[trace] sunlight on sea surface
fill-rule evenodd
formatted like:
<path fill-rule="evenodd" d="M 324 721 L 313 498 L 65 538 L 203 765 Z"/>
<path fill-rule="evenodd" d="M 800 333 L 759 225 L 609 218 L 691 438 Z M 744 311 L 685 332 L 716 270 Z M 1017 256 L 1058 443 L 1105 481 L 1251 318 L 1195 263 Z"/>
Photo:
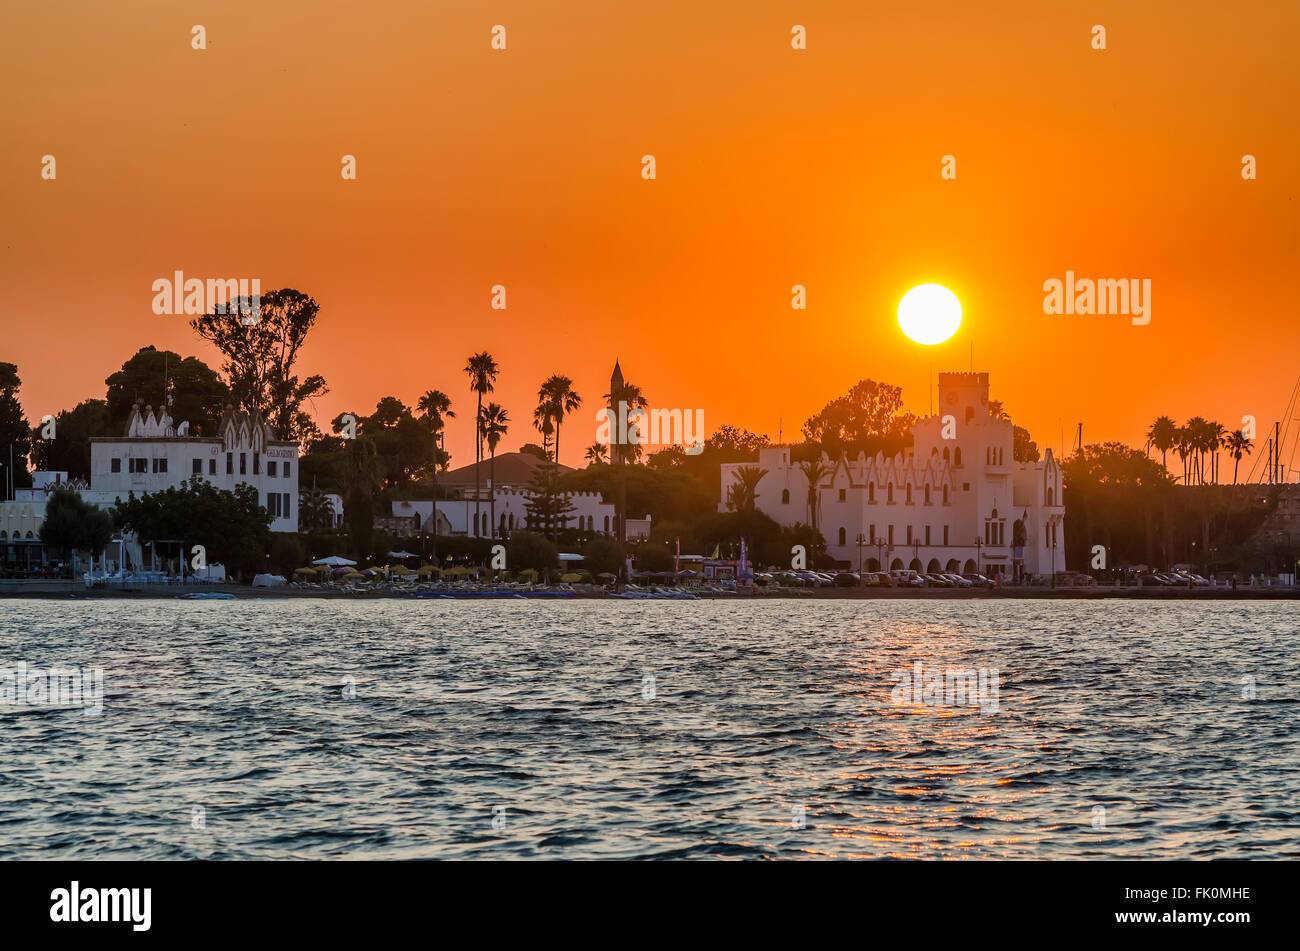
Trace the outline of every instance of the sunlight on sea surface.
<path fill-rule="evenodd" d="M 1296 744 L 1300 617 L 1294 604 L 1037 601 L 487 602 L 286 600 L 217 602 L 0 600 L 0 665 L 103 667 L 104 713 L 89 718 L 77 710 L 1 705 L 0 857 L 9 858 L 944 858 L 1271 858 L 1300 855 L 1300 755 Z M 928 667 L 997 668 L 997 710 L 891 700 L 895 673 L 918 662 Z M 1255 699 L 1243 699 L 1245 675 L 1257 683 Z"/>

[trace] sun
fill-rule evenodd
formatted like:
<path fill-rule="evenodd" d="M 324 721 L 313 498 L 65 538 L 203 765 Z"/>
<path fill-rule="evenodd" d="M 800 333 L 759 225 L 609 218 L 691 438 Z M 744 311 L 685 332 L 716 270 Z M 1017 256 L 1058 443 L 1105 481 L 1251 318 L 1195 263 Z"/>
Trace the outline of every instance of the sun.
<path fill-rule="evenodd" d="M 915 342 L 925 345 L 935 345 L 948 340 L 957 332 L 962 320 L 962 307 L 956 295 L 945 287 L 937 284 L 924 284 L 912 288 L 904 295 L 899 304 L 897 313 L 899 325 L 905 335 Z"/>

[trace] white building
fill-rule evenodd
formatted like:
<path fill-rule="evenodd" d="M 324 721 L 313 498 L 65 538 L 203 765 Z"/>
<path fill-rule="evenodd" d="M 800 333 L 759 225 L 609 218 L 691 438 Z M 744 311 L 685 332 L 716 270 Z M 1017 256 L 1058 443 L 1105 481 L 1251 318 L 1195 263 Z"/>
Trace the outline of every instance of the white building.
<path fill-rule="evenodd" d="M 297 532 L 298 444 L 276 439 L 269 425 L 258 416 L 227 407 L 213 436 L 201 437 L 189 436 L 186 422 L 177 427 L 165 410 L 157 417 L 149 406 L 142 411 L 138 402 L 133 410 L 123 437 L 91 437 L 91 489 L 81 492 L 84 500 L 99 505 L 109 505 L 133 492 L 138 496 L 178 486 L 196 474 L 220 489 L 230 491 L 244 483 L 256 489 L 258 501 L 272 517 L 270 531 Z"/>
<path fill-rule="evenodd" d="M 1040 462 L 1020 463 L 1013 460 L 1013 423 L 990 414 L 988 373 L 940 373 L 938 414 L 920 419 L 913 427 L 913 447 L 893 457 L 822 458 L 827 471 L 817 485 L 817 522 L 831 556 L 842 563 L 869 570 L 911 569 L 924 572 L 951 571 L 1010 577 L 1016 574 L 1044 575 L 1065 569 L 1061 470 L 1049 448 Z M 757 486 L 755 506 L 784 526 L 812 522 L 807 478 L 801 465 L 792 463 L 788 446 L 761 450 L 757 466 L 766 471 Z M 752 462 L 721 465 L 722 509 L 739 470 Z M 1012 547 L 1016 523 L 1022 523 L 1026 541 L 1021 551 Z"/>
<path fill-rule="evenodd" d="M 495 512 L 497 527 L 494 537 L 503 537 L 517 529 L 527 529 L 527 503 L 532 494 L 526 489 L 501 487 L 484 487 L 478 507 L 482 533 L 475 531 L 475 501 L 471 498 L 437 500 L 438 535 L 449 536 L 486 537 L 492 512 L 492 497 L 495 496 Z M 616 526 L 614 505 L 603 502 L 600 494 L 595 492 L 578 492 L 565 495 L 574 508 L 566 518 L 564 528 L 613 536 Z M 432 534 L 434 502 L 429 500 L 398 500 L 391 503 L 392 517 L 419 517 L 420 530 Z M 633 537 L 633 520 L 628 519 L 629 538 Z"/>

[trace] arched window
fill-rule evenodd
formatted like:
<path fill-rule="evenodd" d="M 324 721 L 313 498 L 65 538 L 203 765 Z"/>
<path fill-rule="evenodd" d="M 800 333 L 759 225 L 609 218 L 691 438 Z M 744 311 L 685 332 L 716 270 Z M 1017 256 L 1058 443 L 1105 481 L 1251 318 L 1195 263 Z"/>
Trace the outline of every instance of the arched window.
<path fill-rule="evenodd" d="M 887 504 L 893 504 L 894 500 L 894 493 L 893 491 L 894 487 L 892 483 L 887 484 Z"/>
<path fill-rule="evenodd" d="M 510 530 L 513 530 L 515 526 L 515 517 L 513 513 L 509 513 L 508 526 Z"/>
<path fill-rule="evenodd" d="M 954 466 L 959 468 L 962 464 L 961 457 L 961 452 L 960 447 L 954 448 Z"/>
<path fill-rule="evenodd" d="M 968 423 L 972 421 L 974 417 L 975 412 L 974 407 L 967 407 L 965 411 L 965 421 Z"/>
<path fill-rule="evenodd" d="M 905 498 L 906 504 L 912 504 L 912 486 L 910 483 L 905 486 Z"/>
<path fill-rule="evenodd" d="M 607 514 L 604 518 L 604 531 L 607 535 L 610 530 L 610 518 Z"/>
<path fill-rule="evenodd" d="M 846 530 L 844 527 L 840 527 L 838 531 L 838 544 L 842 546 L 846 544 Z"/>
<path fill-rule="evenodd" d="M 1047 505 L 1050 506 L 1054 505 L 1054 488 L 1049 487 L 1047 491 Z"/>
<path fill-rule="evenodd" d="M 943 504 L 947 505 L 949 502 L 949 487 L 945 484 L 943 487 Z"/>
<path fill-rule="evenodd" d="M 874 488 L 874 481 L 869 482 L 868 488 L 869 492 L 868 495 L 868 499 L 869 503 L 875 503 Z"/>
<path fill-rule="evenodd" d="M 782 504 L 789 504 L 790 498 L 790 494 L 788 489 L 782 489 L 782 496 L 781 500 Z"/>
<path fill-rule="evenodd" d="M 951 461 L 950 456 L 950 451 L 946 446 L 942 453 L 945 463 L 949 463 Z"/>
<path fill-rule="evenodd" d="M 924 488 L 924 502 L 927 506 L 931 504 L 931 486 L 927 483 Z"/>

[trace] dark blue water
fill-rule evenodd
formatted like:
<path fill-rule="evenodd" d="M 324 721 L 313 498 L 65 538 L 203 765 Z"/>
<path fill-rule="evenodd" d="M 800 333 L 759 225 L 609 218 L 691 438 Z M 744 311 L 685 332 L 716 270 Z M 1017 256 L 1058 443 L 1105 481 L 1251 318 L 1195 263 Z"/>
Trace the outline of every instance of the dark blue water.
<path fill-rule="evenodd" d="M 0 858 L 83 858 L 780 857 L 1271 858 L 1300 855 L 1299 613 L 1293 604 L 995 601 L 573 602 L 237 601 L 56 602 L 0 600 L 0 666 L 99 666 L 105 671 L 102 715 L 45 706 L 0 706 Z M 996 710 L 890 693 L 917 660 L 926 668 L 997 670 Z"/>

